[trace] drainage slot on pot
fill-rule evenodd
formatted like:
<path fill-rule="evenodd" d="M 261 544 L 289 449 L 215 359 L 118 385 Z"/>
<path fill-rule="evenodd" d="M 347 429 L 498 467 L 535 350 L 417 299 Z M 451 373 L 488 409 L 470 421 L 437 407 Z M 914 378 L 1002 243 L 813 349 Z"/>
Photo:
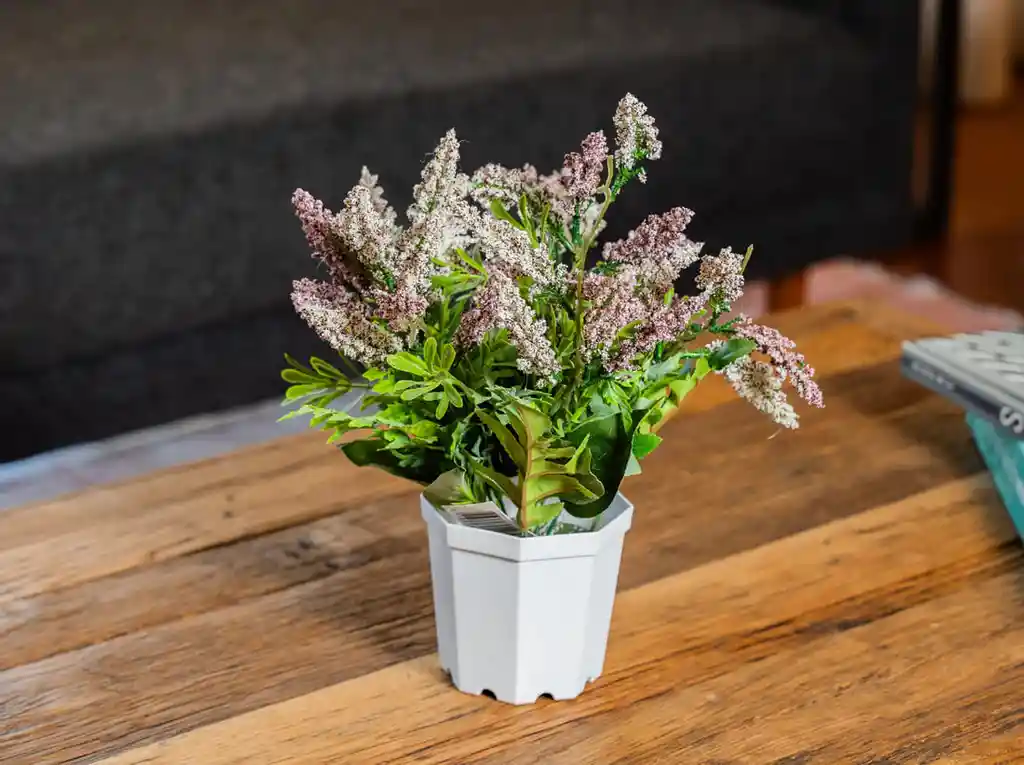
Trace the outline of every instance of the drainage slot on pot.
<path fill-rule="evenodd" d="M 546 699 L 551 701 L 555 701 L 553 696 L 551 692 L 547 692 L 540 694 L 537 698 L 538 702 L 541 699 Z"/>
<path fill-rule="evenodd" d="M 481 691 L 481 695 L 485 696 L 493 700 L 496 700 L 496 696 L 492 690 L 488 689 L 484 689 Z"/>

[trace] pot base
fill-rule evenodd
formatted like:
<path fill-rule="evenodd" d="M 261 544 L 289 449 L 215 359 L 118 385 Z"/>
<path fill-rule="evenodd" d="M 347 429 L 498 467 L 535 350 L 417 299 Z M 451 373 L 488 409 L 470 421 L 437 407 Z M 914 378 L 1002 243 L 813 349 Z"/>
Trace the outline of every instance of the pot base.
<path fill-rule="evenodd" d="M 599 676 L 588 678 L 581 686 L 570 689 L 566 692 L 550 691 L 543 691 L 534 695 L 530 693 L 523 693 L 510 695 L 500 694 L 489 688 L 481 688 L 477 685 L 460 684 L 451 670 L 442 667 L 453 687 L 463 693 L 470 695 L 482 696 L 505 703 L 515 705 L 529 705 L 545 698 L 549 700 L 558 701 L 570 700 L 578 697 L 585 690 L 587 685 L 597 680 Z"/>

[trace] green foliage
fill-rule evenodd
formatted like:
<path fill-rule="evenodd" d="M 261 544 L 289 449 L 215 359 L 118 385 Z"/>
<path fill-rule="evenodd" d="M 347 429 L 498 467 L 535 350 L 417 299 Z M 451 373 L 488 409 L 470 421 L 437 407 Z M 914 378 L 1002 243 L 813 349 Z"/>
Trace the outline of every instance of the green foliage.
<path fill-rule="evenodd" d="M 321 407 L 325 406 L 338 397 L 350 391 L 352 386 L 346 375 L 327 362 L 317 357 L 312 357 L 308 367 L 302 364 L 286 353 L 285 358 L 288 367 L 281 372 L 282 379 L 290 384 L 285 393 L 285 404 L 301 402 Z M 292 412 L 281 419 L 286 419 L 296 414 Z"/>
<path fill-rule="evenodd" d="M 707 361 L 711 368 L 716 371 L 721 370 L 743 357 L 748 355 L 755 349 L 756 345 L 753 341 L 746 339 L 733 337 L 726 341 L 707 356 Z"/>
<path fill-rule="evenodd" d="M 539 389 L 517 367 L 517 353 L 504 331 L 491 332 L 473 349 L 457 349 L 444 325 L 446 315 L 459 317 L 462 283 L 456 273 L 442 290 L 446 297 L 446 310 L 435 312 L 436 323 L 416 346 L 388 357 L 387 364 L 348 376 L 324 360 L 313 357 L 307 367 L 291 358 L 281 376 L 290 383 L 284 403 L 296 407 L 284 417 L 308 416 L 310 426 L 324 431 L 355 465 L 371 465 L 422 484 L 427 498 L 437 506 L 507 500 L 515 509 L 520 527 L 554 533 L 562 509 L 579 518 L 593 518 L 608 508 L 625 477 L 640 472 L 640 464 L 663 440 L 656 432 L 677 411 L 685 397 L 705 375 L 750 352 L 750 342 L 731 337 L 714 350 L 666 353 L 660 348 L 639 369 L 609 374 L 596 362 L 584 369 L 581 387 L 550 391 Z M 569 367 L 575 352 L 574 320 L 566 306 L 553 300 L 546 315 L 553 348 Z M 340 396 L 354 390 L 362 396 L 348 411 L 329 406 Z M 474 255 L 466 253 L 465 276 L 475 269 Z"/>
<path fill-rule="evenodd" d="M 315 356 L 306 366 L 287 355 L 282 377 L 288 384 L 284 403 L 293 409 L 281 419 L 303 415 L 356 465 L 376 467 L 422 484 L 425 497 L 437 506 L 489 501 L 513 505 L 519 526 L 549 534 L 573 529 L 558 521 L 563 511 L 579 518 L 594 518 L 609 507 L 626 476 L 640 473 L 640 463 L 662 444 L 661 428 L 678 411 L 688 393 L 709 373 L 722 370 L 755 350 L 753 342 L 735 336 L 734 321 L 718 322 L 729 307 L 712 299 L 673 343 L 664 342 L 631 362 L 628 369 L 607 370 L 599 358 L 584 354 L 584 267 L 609 204 L 643 171 L 646 158 L 640 151 L 630 167 L 617 167 L 609 156 L 606 180 L 594 195 L 560 217 L 550 199 L 528 191 L 515 200 L 508 194 L 489 203 L 489 214 L 528 236 L 530 245 L 571 276 L 543 282 L 519 275 L 516 287 L 545 329 L 537 332 L 552 349 L 558 373 L 546 380 L 524 372 L 507 326 L 489 330 L 477 344 L 459 342 L 459 327 L 477 292 L 490 279 L 480 244 L 453 247 L 431 260 L 438 269 L 430 276 L 431 300 L 428 308 L 402 336 L 404 350 L 361 372 L 342 359 L 343 370 Z M 609 353 L 639 337 L 642 319 L 620 328 Z M 716 334 L 723 342 L 690 350 L 686 346 L 704 331 Z M 614 277 L 623 263 L 601 261 L 591 272 Z M 679 299 L 671 289 L 653 297 L 653 309 Z M 338 398 L 358 391 L 360 399 L 342 410 Z M 385 287 L 396 289 L 395 279 L 386 274 Z"/>
<path fill-rule="evenodd" d="M 552 421 L 541 411 L 522 403 L 513 403 L 496 415 L 478 409 L 477 416 L 495 436 L 506 453 L 518 470 L 518 481 L 514 483 L 506 477 L 479 463 L 473 467 L 492 487 L 510 499 L 517 509 L 517 521 L 522 528 L 530 528 L 548 523 L 562 511 L 562 505 L 558 500 L 568 503 L 593 501 L 603 496 L 604 487 L 591 471 L 592 452 L 588 448 L 588 439 L 584 438 L 580 443 L 562 442 L 552 436 Z"/>

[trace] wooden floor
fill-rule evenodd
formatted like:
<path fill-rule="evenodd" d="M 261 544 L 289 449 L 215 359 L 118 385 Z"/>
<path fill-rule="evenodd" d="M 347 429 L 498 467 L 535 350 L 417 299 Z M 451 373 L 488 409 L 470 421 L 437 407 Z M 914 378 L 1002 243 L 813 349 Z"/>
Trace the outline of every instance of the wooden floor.
<path fill-rule="evenodd" d="M 954 178 L 954 196 L 949 238 L 944 244 L 900 254 L 897 267 L 904 272 L 926 269 L 928 263 L 939 263 L 935 274 L 956 292 L 972 300 L 1024 311 L 1024 78 L 1023 74 L 1018 80 L 1013 96 L 1003 104 L 986 108 L 964 108 L 958 118 Z"/>

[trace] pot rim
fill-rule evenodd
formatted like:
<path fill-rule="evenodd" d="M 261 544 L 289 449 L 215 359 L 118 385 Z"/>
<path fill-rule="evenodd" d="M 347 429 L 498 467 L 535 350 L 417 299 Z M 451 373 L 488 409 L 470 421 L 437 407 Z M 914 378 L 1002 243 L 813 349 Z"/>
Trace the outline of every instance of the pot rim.
<path fill-rule="evenodd" d="M 594 557 L 603 549 L 620 539 L 631 527 L 633 505 L 620 492 L 600 517 L 599 526 L 591 531 L 547 536 L 523 537 L 510 535 L 490 530 L 468 527 L 449 521 L 421 494 L 421 514 L 432 533 L 443 536 L 448 547 L 516 562 L 565 558 Z"/>

